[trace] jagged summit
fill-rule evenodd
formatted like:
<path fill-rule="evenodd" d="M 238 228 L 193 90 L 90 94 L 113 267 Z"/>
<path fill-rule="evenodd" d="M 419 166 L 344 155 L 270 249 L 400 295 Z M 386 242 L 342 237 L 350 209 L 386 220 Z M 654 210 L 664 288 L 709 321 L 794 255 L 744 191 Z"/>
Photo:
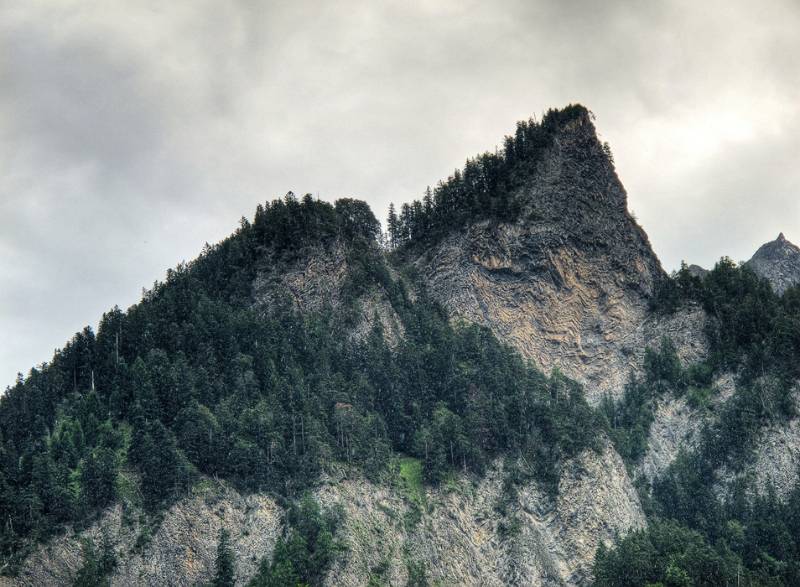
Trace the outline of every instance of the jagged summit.
<path fill-rule="evenodd" d="M 551 114 L 540 123 L 549 129 L 546 142 L 511 176 L 515 181 L 502 196 L 512 214 L 471 217 L 422 249 L 415 263 L 428 291 L 453 316 L 486 326 L 547 372 L 555 368 L 585 384 L 589 402 L 599 401 L 605 393 L 617 393 L 623 388 L 630 368 L 640 362 L 636 350 L 661 337 L 657 327 L 641 327 L 648 314 L 648 301 L 658 283 L 666 277 L 645 233 L 627 210 L 627 194 L 616 173 L 609 147 L 599 140 L 590 113 L 581 107 L 566 118 Z M 528 146 L 523 122 L 522 140 L 509 138 L 508 144 Z M 519 149 L 507 146 L 505 151 L 515 157 Z"/>
<path fill-rule="evenodd" d="M 781 295 L 787 288 L 800 282 L 800 248 L 785 238 L 781 231 L 776 239 L 761 246 L 747 263 L 755 273 L 769 281 L 776 292 Z"/>
<path fill-rule="evenodd" d="M 601 221 L 606 219 L 601 209 L 625 212 L 626 198 L 624 190 L 616 177 L 609 149 L 597 139 L 591 113 L 582 105 L 569 105 L 559 110 L 548 110 L 541 120 L 530 119 L 517 122 L 514 133 L 506 136 L 501 151 L 484 153 L 468 160 L 462 170 L 458 169 L 446 180 L 427 190 L 423 199 L 401 205 L 398 215 L 391 208 L 388 222 L 390 242 L 394 248 L 418 250 L 436 244 L 440 239 L 480 221 L 510 222 L 564 216 L 564 212 L 589 210 L 589 216 Z M 578 182 L 569 189 L 551 190 L 536 188 L 548 181 L 555 163 L 561 176 L 552 179 L 567 181 L 577 177 Z"/>

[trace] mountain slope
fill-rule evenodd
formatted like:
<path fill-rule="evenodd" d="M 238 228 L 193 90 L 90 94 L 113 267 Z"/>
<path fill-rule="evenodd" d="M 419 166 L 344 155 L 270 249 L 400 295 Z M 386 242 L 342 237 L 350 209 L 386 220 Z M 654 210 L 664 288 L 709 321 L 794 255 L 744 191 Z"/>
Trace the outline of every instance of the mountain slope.
<path fill-rule="evenodd" d="M 422 570 L 431 582 L 490 585 L 583 583 L 589 575 L 594 552 L 600 542 L 610 545 L 617 536 L 644 525 L 644 518 L 635 493 L 618 458 L 610 447 L 598 455 L 589 451 L 566 468 L 557 498 L 545 494 L 535 484 L 523 483 L 513 500 L 504 495 L 502 465 L 491 469 L 482 479 L 456 478 L 447 490 L 426 487 L 419 502 L 403 487 L 374 483 L 359 477 L 330 480 L 315 490 L 315 498 L 326 508 L 342 508 L 342 525 L 338 533 L 347 550 L 330 569 L 325 585 L 364 585 L 371 579 L 393 584 L 406 584 L 415 569 Z M 233 538 L 239 579 L 251 579 L 261 558 L 271 556 L 287 514 L 275 499 L 264 495 L 243 496 L 231 489 L 211 482 L 205 488 L 171 506 L 143 549 L 135 545 L 147 528 L 137 521 L 125 523 L 123 507 L 114 508 L 90 529 L 79 536 L 68 536 L 30 555 L 13 585 L 71 584 L 82 564 L 81 535 L 101 543 L 103 530 L 113 533 L 118 566 L 111 578 L 111 585 L 150 584 L 192 585 L 213 575 L 216 540 L 220 528 L 227 528 Z M 502 515 L 497 512 L 498 503 L 507 503 L 508 512 Z"/>
<path fill-rule="evenodd" d="M 752 270 L 761 277 L 767 279 L 778 294 L 782 294 L 787 288 L 800 282 L 800 248 L 790 242 L 780 233 L 776 239 L 761 246 L 747 263 Z"/>
<path fill-rule="evenodd" d="M 798 439 L 794 393 L 800 354 L 800 293 L 789 287 L 780 298 L 750 270 L 724 261 L 701 277 L 687 269 L 668 277 L 630 213 L 607 146 L 599 143 L 589 111 L 576 104 L 519 125 L 500 152 L 481 155 L 389 220 L 389 248 L 380 245 L 379 224 L 365 203 L 348 199 L 331 204 L 293 195 L 265 204 L 229 238 L 169 273 L 135 307 L 107 312 L 96 334 L 87 328 L 0 399 L 0 500 L 3 573 L 0 584 L 193 584 L 211 580 L 230 543 L 238 584 L 509 584 L 584 585 L 593 581 L 614 585 L 666 581 L 667 562 L 700 584 L 736 576 L 792 585 L 797 560 L 792 539 L 778 540 L 756 520 L 783 518 L 792 537 Z M 675 543 L 687 543 L 708 558 L 696 563 Z M 780 484 L 780 494 L 758 501 L 771 480 Z M 625 574 L 634 562 L 642 574 Z"/>
<path fill-rule="evenodd" d="M 427 290 L 453 316 L 486 326 L 546 371 L 556 368 L 585 385 L 589 401 L 596 404 L 605 394 L 620 395 L 631 371 L 640 368 L 645 347 L 656 345 L 662 336 L 669 335 L 678 346 L 682 358 L 692 363 L 704 355 L 703 314 L 695 312 L 659 320 L 650 316 L 649 301 L 658 282 L 667 278 L 644 233 L 627 211 L 627 197 L 607 152 L 598 139 L 588 111 L 582 110 L 577 116 L 556 127 L 551 145 L 547 148 L 533 171 L 511 197 L 520 203 L 521 211 L 513 221 L 479 220 L 420 254 L 414 263 L 423 276 Z"/>

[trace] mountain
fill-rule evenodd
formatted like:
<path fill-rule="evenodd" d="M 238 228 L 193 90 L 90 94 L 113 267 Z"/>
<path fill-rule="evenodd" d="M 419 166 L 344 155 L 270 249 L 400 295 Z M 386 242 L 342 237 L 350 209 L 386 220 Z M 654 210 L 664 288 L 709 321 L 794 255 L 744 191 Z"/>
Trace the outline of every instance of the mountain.
<path fill-rule="evenodd" d="M 366 203 L 346 198 L 331 204 L 293 194 L 261 205 L 230 237 L 170 272 L 126 312 L 116 308 L 105 314 L 96 333 L 87 328 L 6 392 L 0 403 L 1 585 L 102 584 L 372 585 L 479 584 L 585 585 L 698 584 L 798 584 L 800 493 L 797 488 L 800 436 L 796 408 L 800 347 L 800 297 L 793 287 L 778 295 L 752 272 L 724 260 L 701 277 L 689 268 L 667 276 L 631 214 L 608 147 L 598 140 L 591 112 L 573 105 L 518 124 L 500 152 L 480 154 L 420 199 L 390 210 L 386 236 Z"/>
<path fill-rule="evenodd" d="M 610 159 L 596 135 L 589 113 L 584 111 L 559 127 L 552 144 L 530 178 L 516 189 L 511 197 L 520 202 L 521 211 L 513 222 L 481 221 L 447 237 L 412 262 L 422 272 L 428 292 L 444 306 L 451 316 L 486 326 L 547 372 L 554 368 L 585 385 L 588 400 L 596 405 L 605 394 L 620 393 L 631 371 L 640 367 L 644 350 L 668 334 L 678 343 L 681 357 L 693 361 L 702 351 L 702 316 L 681 316 L 665 320 L 650 315 L 648 304 L 657 283 L 667 278 L 644 233 L 627 211 L 627 196 Z"/>
<path fill-rule="evenodd" d="M 780 232 L 776 240 L 766 243 L 759 248 L 747 264 L 757 275 L 768 280 L 777 293 L 782 294 L 787 288 L 800 283 L 800 248 L 790 242 Z"/>

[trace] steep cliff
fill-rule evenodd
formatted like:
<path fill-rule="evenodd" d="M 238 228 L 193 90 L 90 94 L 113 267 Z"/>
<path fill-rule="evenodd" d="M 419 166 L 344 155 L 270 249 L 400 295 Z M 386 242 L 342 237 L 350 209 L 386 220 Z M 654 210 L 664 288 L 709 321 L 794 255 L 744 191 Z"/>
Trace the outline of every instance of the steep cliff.
<path fill-rule="evenodd" d="M 588 451 L 566 466 L 555 497 L 544 492 L 534 483 L 523 484 L 511 499 L 503 493 L 503 465 L 499 462 L 480 478 L 461 476 L 442 489 L 426 488 L 421 496 L 413 496 L 399 483 L 374 484 L 351 472 L 350 478 L 329 478 L 315 493 L 322 506 L 340 507 L 344 517 L 338 535 L 345 548 L 328 574 L 325 584 L 356 586 L 379 580 L 384 584 L 401 585 L 407 582 L 410 565 L 422 568 L 431 583 L 470 585 L 538 584 L 542 585 L 583 584 L 590 575 L 595 550 L 601 542 L 608 547 L 616 537 L 645 524 L 638 498 L 619 457 L 609 446 L 599 453 Z M 103 532 L 111 536 L 119 563 L 111 578 L 111 585 L 194 585 L 212 580 L 218 533 L 224 527 L 231 533 L 239 586 L 253 576 L 262 558 L 271 556 L 286 516 L 274 499 L 264 495 L 244 496 L 226 486 L 208 480 L 192 495 L 172 506 L 154 528 L 142 523 L 141 512 L 111 508 L 89 530 L 68 533 L 33 552 L 16 579 L 0 578 L 0 585 L 70 585 L 83 563 L 83 543 L 88 538 L 99 546 Z M 506 514 L 498 513 L 498 506 L 506 500 Z"/>
<path fill-rule="evenodd" d="M 598 139 L 590 113 L 580 106 L 549 113 L 542 125 L 521 123 L 503 155 L 486 155 L 477 176 L 485 185 L 472 194 L 459 178 L 451 187 L 466 208 L 447 221 L 448 202 L 441 187 L 429 202 L 405 209 L 409 229 L 393 252 L 378 244 L 378 223 L 364 202 L 341 200 L 334 205 L 290 195 L 258 209 L 255 220 L 153 289 L 137 307 L 105 317 L 96 339 L 91 331 L 61 353 L 40 379 L 20 385 L 0 412 L 5 424 L 0 495 L 7 507 L 4 555 L 28 554 L 15 577 L 0 577 L 0 585 L 61 585 L 73 583 L 87 559 L 88 545 L 109 544 L 117 563 L 108 578 L 112 585 L 199 585 L 213 578 L 219 530 L 229 531 L 239 586 L 253 577 L 291 529 L 289 504 L 306 488 L 321 506 L 342 512 L 335 539 L 343 546 L 324 573 L 325 585 L 405 584 L 424 576 L 430 584 L 487 585 L 590 585 L 595 553 L 647 525 L 636 487 L 645 494 L 672 469 L 679 454 L 701 451 L 733 399 L 746 392 L 733 375 L 748 349 L 728 345 L 729 362 L 719 359 L 720 320 L 704 299 L 687 298 L 670 311 L 654 310 L 659 287 L 670 281 L 631 213 L 609 151 Z M 798 418 L 772 419 L 779 396 L 750 396 L 765 409 L 743 402 L 746 419 L 730 420 L 753 436 L 756 445 L 734 472 L 718 467 L 718 497 L 743 478 L 758 492 L 772 486 L 786 500 L 797 478 L 800 449 Z M 621 446 L 603 412 L 610 399 L 620 399 L 629 381 L 646 379 L 645 352 L 666 337 L 676 349 L 681 383 L 648 380 L 641 409 L 651 415 L 636 422 L 644 448 L 626 466 L 609 437 Z M 800 277 L 800 250 L 782 237 L 760 249 L 748 264 L 781 292 Z M 110 497 L 96 498 L 94 472 L 106 462 Z M 413 463 L 420 475 L 413 485 L 399 463 Z M 557 375 L 545 378 L 519 356 L 545 372 L 558 371 L 584 387 Z M 689 275 L 711 280 L 717 274 L 693 267 Z M 14 531 L 13 520 L 30 524 L 31 530 Z M 27 446 L 31 428 L 42 438 Z"/>
<path fill-rule="evenodd" d="M 627 198 L 609 156 L 597 138 L 591 118 L 587 113 L 561 126 L 537 168 L 516 196 L 524 208 L 515 222 L 482 221 L 449 236 L 414 261 L 430 294 L 454 317 L 484 325 L 547 372 L 554 368 L 585 384 L 588 398 L 595 403 L 605 394 L 619 394 L 632 371 L 640 368 L 644 347 L 656 345 L 663 335 L 672 336 L 683 359 L 692 362 L 703 354 L 703 313 L 697 310 L 664 320 L 651 316 L 647 305 L 656 283 L 665 276 L 644 232 L 627 211 Z"/>
<path fill-rule="evenodd" d="M 787 288 L 800 282 L 800 248 L 788 241 L 781 232 L 776 239 L 761 246 L 746 264 L 758 275 L 768 280 L 777 293 L 782 294 Z"/>
<path fill-rule="evenodd" d="M 254 307 L 267 313 L 286 301 L 301 313 L 327 312 L 337 314 L 346 314 L 350 339 L 361 340 L 368 334 L 377 320 L 389 345 L 394 347 L 403 333 L 402 322 L 393 307 L 387 290 L 371 280 L 367 286 L 356 286 L 353 279 L 364 271 L 363 264 L 365 256 L 374 265 L 386 270 L 392 280 L 398 281 L 402 278 L 389 266 L 377 244 L 356 250 L 351 242 L 341 238 L 334 238 L 327 242 L 313 245 L 301 255 L 288 261 L 279 260 L 272 255 L 266 255 L 260 260 L 252 285 Z"/>

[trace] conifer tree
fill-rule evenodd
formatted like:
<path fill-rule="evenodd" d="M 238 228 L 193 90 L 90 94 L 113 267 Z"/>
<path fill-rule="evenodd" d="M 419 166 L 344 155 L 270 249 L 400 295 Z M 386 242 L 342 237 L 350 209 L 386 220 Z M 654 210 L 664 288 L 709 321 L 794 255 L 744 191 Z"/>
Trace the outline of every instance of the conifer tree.
<path fill-rule="evenodd" d="M 235 559 L 230 544 L 230 537 L 229 532 L 223 528 L 220 530 L 216 560 L 216 572 L 212 583 L 212 587 L 233 587 L 235 583 Z"/>
<path fill-rule="evenodd" d="M 389 242 L 390 248 L 395 249 L 398 245 L 398 238 L 399 224 L 397 215 L 395 209 L 394 204 L 390 202 L 387 223 L 387 227 L 389 235 Z"/>

